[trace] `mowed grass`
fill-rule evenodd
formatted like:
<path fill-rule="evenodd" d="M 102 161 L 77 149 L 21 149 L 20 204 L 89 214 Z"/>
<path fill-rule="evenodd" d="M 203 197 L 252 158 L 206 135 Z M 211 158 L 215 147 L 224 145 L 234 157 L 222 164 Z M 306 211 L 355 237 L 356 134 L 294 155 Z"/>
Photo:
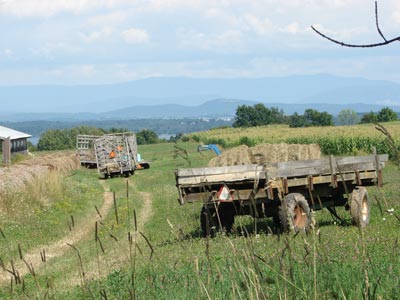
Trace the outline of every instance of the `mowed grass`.
<path fill-rule="evenodd" d="M 3 202 L 7 205 L 7 209 L 1 213 L 0 227 L 1 231 L 0 246 L 0 258 L 5 262 L 14 258 L 19 254 L 19 248 L 24 252 L 36 247 L 58 239 L 70 232 L 74 226 L 79 224 L 89 211 L 94 210 L 95 205 L 99 206 L 102 202 L 102 188 L 98 181 L 93 180 L 93 175 L 84 170 L 77 170 L 66 176 L 56 173 L 50 173 L 44 177 L 28 183 L 25 189 L 13 191 L 9 191 L 6 195 L 1 195 Z"/>
<path fill-rule="evenodd" d="M 257 220 L 257 233 L 252 218 L 241 217 L 236 220 L 236 233 L 229 236 L 220 235 L 212 239 L 200 238 L 199 223 L 200 203 L 178 205 L 174 174 L 175 168 L 203 166 L 216 154 L 212 152 L 197 153 L 197 143 L 142 145 L 139 150 L 143 158 L 151 161 L 151 169 L 137 171 L 130 179 L 114 178 L 105 182 L 108 188 L 115 193 L 115 205 L 100 223 L 91 222 L 93 234 L 74 245 L 62 256 L 51 259 L 33 275 L 24 276 L 24 284 L 3 285 L 0 291 L 0 299 L 250 299 L 397 299 L 399 295 L 400 277 L 399 211 L 398 186 L 400 175 L 398 167 L 389 162 L 384 169 L 384 187 L 379 189 L 375 187 L 368 187 L 372 206 L 370 225 L 363 231 L 351 226 L 349 212 L 339 208 L 338 212 L 346 221 L 344 225 L 339 225 L 326 210 L 315 212 L 317 227 L 309 234 L 274 234 L 271 220 Z M 92 189 L 83 190 L 70 202 L 82 201 L 86 203 L 81 209 L 82 215 L 92 210 L 94 203 L 100 206 L 99 179 L 94 171 L 82 169 L 68 179 L 70 189 L 85 183 L 97 191 L 94 202 L 90 202 Z M 29 240 L 29 232 L 34 233 L 38 228 L 27 224 L 26 233 L 19 237 L 19 229 L 10 229 L 11 220 L 6 215 L 6 222 L 2 223 L 2 229 L 8 236 L 16 235 L 10 250 L 2 250 L 1 255 L 18 260 L 17 244 Z M 147 196 L 151 196 L 151 212 L 147 217 L 142 214 L 145 210 Z M 61 211 L 57 218 L 67 221 L 72 211 Z M 43 215 L 34 213 L 30 218 L 42 219 Z M 45 218 L 42 226 L 51 227 Z M 35 244 L 44 244 L 45 236 Z M 8 242 L 0 237 L 1 246 Z"/>

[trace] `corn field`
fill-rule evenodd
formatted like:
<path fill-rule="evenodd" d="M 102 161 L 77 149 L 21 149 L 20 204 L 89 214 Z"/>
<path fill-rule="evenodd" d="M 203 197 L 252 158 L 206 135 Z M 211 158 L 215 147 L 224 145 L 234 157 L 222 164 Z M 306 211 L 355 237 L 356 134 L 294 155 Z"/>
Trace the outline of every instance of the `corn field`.
<path fill-rule="evenodd" d="M 310 144 L 317 143 L 321 148 L 322 153 L 327 155 L 331 154 L 335 155 L 371 153 L 374 146 L 378 153 L 389 153 L 392 158 L 396 156 L 396 154 L 400 148 L 400 122 L 384 123 L 384 127 L 390 134 L 390 138 L 375 127 L 378 127 L 373 124 L 368 124 L 349 126 L 319 127 L 295 128 L 290 128 L 284 125 L 272 125 L 259 127 L 243 128 L 224 128 L 211 130 L 187 135 L 186 137 L 196 142 L 207 144 L 217 144 L 224 148 L 234 147 L 243 144 L 250 146 L 266 143 Z"/>

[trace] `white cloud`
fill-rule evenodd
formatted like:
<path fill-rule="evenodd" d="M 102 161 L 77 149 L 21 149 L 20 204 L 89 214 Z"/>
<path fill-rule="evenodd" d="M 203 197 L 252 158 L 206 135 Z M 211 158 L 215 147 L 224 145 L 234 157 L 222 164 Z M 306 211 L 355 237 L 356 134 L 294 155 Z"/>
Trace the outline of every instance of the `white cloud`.
<path fill-rule="evenodd" d="M 400 7 L 399 10 L 394 12 L 393 12 L 391 20 L 392 19 L 398 26 L 400 23 Z"/>
<path fill-rule="evenodd" d="M 125 0 L 5 0 L 1 3 L 0 12 L 2 14 L 13 15 L 22 18 L 48 17 L 67 12 L 77 14 L 85 12 L 92 12 L 98 9 L 106 8 L 108 9 L 131 3 L 133 1 Z"/>
<path fill-rule="evenodd" d="M 3 0 L 1 3 L 0 13 L 15 16 L 22 18 L 27 18 L 48 17 L 63 13 L 69 13 L 78 14 L 97 11 L 103 9 L 111 9 L 127 7 L 135 7 L 139 12 L 148 11 L 159 12 L 174 11 L 187 8 L 195 10 L 200 7 L 204 7 L 211 4 L 209 1 L 197 0 L 192 0 L 188 1 L 182 0 L 139 0 L 135 1 L 131 0 Z"/>
<path fill-rule="evenodd" d="M 227 30 L 217 34 L 213 33 L 209 33 L 199 32 L 191 30 L 180 29 L 178 33 L 178 37 L 180 48 L 184 49 L 195 50 L 201 50 L 209 52 L 218 53 L 242 53 L 246 48 L 244 41 L 244 34 L 239 30 Z"/>
<path fill-rule="evenodd" d="M 245 14 L 244 16 L 244 20 L 246 24 L 252 28 L 257 34 L 262 35 L 263 35 L 269 32 L 273 31 L 273 27 L 274 27 L 271 21 L 266 17 L 262 19 L 261 19 L 254 15 L 250 14 Z"/>
<path fill-rule="evenodd" d="M 320 71 L 318 64 L 307 61 L 301 64 L 312 52 L 321 64 L 332 61 L 323 71 L 343 69 L 346 74 L 347 63 L 336 64 L 338 58 L 355 53 L 333 45 L 310 30 L 310 25 L 315 24 L 324 33 L 343 42 L 356 43 L 374 42 L 381 39 L 375 29 L 374 1 L 355 0 L 159 0 L 0 0 L 0 28 L 3 38 L 0 42 L 0 56 L 10 64 L 23 64 L 27 75 L 19 76 L 16 80 L 29 80 L 28 68 L 45 69 L 47 75 L 50 67 L 54 69 L 54 77 L 64 81 L 104 82 L 143 76 L 151 74 L 206 76 L 210 73 L 214 76 L 254 76 L 285 73 L 293 67 L 283 59 L 262 69 L 252 68 L 245 60 L 265 55 L 280 58 L 298 58 L 296 73 Z M 378 2 L 381 28 L 387 39 L 400 34 L 400 0 L 386 0 Z M 361 75 L 367 71 L 374 74 L 377 64 L 368 69 L 355 69 L 355 62 L 366 56 L 369 49 L 352 56 L 354 64 L 350 67 Z M 382 77 L 397 76 L 399 63 L 385 63 L 389 71 L 380 73 Z M 119 74 L 111 73 L 104 65 L 121 63 Z M 128 45 L 144 44 L 157 42 L 157 47 L 132 47 Z M 143 61 L 140 72 L 131 64 L 137 61 Z M 102 48 L 89 43 L 107 42 Z M 36 76 L 31 76 L 31 81 L 45 80 Z M 198 61 L 212 62 L 203 67 Z M 188 62 L 182 63 L 175 62 L 183 57 Z M 94 65 L 82 67 L 89 60 Z M 385 51 L 396 51 L 391 47 L 385 47 Z M 167 70 L 167 65 L 178 69 Z M 53 77 L 49 75 L 46 80 L 52 81 Z"/>
<path fill-rule="evenodd" d="M 84 77 L 89 78 L 93 76 L 95 74 L 96 70 L 95 66 L 93 65 L 83 65 L 81 68 L 81 72 Z"/>
<path fill-rule="evenodd" d="M 89 42 L 100 41 L 98 40 L 103 41 L 107 38 L 111 36 L 114 30 L 113 29 L 109 27 L 105 27 L 100 30 L 85 34 L 86 33 L 80 33 L 80 35 L 85 41 Z"/>
<path fill-rule="evenodd" d="M 32 47 L 29 49 L 31 54 L 35 57 L 43 57 L 49 59 L 53 59 L 57 55 L 62 55 L 67 53 L 69 54 L 74 53 L 78 53 L 80 50 L 80 48 L 76 46 L 72 46 L 64 43 L 62 42 L 59 42 L 55 43 L 47 43 L 39 47 Z"/>
<path fill-rule="evenodd" d="M 129 28 L 131 29 L 126 30 L 121 33 L 121 35 L 124 41 L 129 44 L 140 44 L 147 43 L 149 40 L 149 36 L 147 32 L 145 30 L 141 29 L 133 28 Z"/>
<path fill-rule="evenodd" d="M 13 54 L 13 50 L 8 48 L 4 49 L 1 51 L 1 55 L 2 54 L 7 57 L 11 57 Z"/>
<path fill-rule="evenodd" d="M 212 19 L 215 21 L 221 22 L 227 25 L 228 26 L 237 26 L 240 22 L 238 17 L 232 14 L 230 11 L 215 7 L 213 7 L 205 10 L 204 15 L 206 18 Z"/>
<path fill-rule="evenodd" d="M 46 17 L 62 12 L 78 12 L 83 10 L 89 4 L 85 1 L 62 1 L 40 0 L 33 1 L 27 0 L 15 0 L 13 1 L 7 1 L 2 4 L 1 11 L 4 14 L 8 14 L 16 16 L 21 18 L 28 17 Z"/>
<path fill-rule="evenodd" d="M 241 47 L 243 37 L 243 33 L 241 31 L 235 30 L 229 30 L 224 32 L 217 36 L 215 40 L 211 44 L 212 46 L 219 47 L 226 49 L 227 47 L 232 50 L 231 46 L 232 47 L 239 47 L 235 49 L 238 50 L 243 47 Z"/>
<path fill-rule="evenodd" d="M 190 8 L 198 8 L 204 5 L 205 4 L 209 4 L 207 0 L 190 0 L 192 1 L 184 0 L 149 0 L 148 3 L 148 8 L 157 11 L 173 11 L 177 9 Z"/>
<path fill-rule="evenodd" d="M 284 32 L 290 33 L 293 34 L 299 33 L 301 30 L 299 24 L 297 22 L 293 22 L 285 26 L 282 30 Z"/>
<path fill-rule="evenodd" d="M 109 25 L 109 26 L 118 24 L 125 21 L 128 17 L 128 13 L 121 11 L 116 11 L 108 14 L 101 15 L 97 15 L 89 17 L 87 21 L 87 24 L 93 26 L 102 26 Z"/>

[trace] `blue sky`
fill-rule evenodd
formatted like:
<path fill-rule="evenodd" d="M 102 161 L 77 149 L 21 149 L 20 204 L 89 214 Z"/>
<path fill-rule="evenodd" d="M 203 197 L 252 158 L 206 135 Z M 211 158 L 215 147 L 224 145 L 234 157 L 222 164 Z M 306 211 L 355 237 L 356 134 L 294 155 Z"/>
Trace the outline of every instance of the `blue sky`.
<path fill-rule="evenodd" d="M 354 76 L 400 82 L 400 41 L 384 47 L 368 49 L 350 49 L 333 44 L 315 34 L 310 28 L 312 24 L 325 33 L 341 41 L 352 43 L 373 43 L 382 41 L 375 28 L 374 1 L 366 0 L 146 0 L 0 0 L 0 85 L 37 84 L 61 84 L 66 85 L 115 83 L 157 76 L 217 77 L 221 78 L 278 76 L 325 73 L 346 76 Z M 400 36 L 400 0 L 386 0 L 378 2 L 381 29 L 388 39 Z"/>

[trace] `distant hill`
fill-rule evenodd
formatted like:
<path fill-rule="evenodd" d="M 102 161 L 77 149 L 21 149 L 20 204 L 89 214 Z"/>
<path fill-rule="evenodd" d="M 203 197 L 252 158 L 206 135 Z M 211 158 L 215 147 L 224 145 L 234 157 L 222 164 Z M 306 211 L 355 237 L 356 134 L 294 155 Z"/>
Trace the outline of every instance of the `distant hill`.
<path fill-rule="evenodd" d="M 41 120 L 44 121 L 67 122 L 79 122 L 83 123 L 91 121 L 122 120 L 149 119 L 170 119 L 193 118 L 234 118 L 238 105 L 245 105 L 252 106 L 261 102 L 244 100 L 226 99 L 215 99 L 193 106 L 174 104 L 148 105 L 140 105 L 132 106 L 100 113 L 31 113 L 9 114 L 0 114 L 0 120 L 4 122 L 20 122 Z M 299 104 L 277 103 L 262 103 L 268 107 L 276 107 L 283 110 L 285 114 L 290 115 L 296 112 L 301 114 L 307 109 L 312 108 L 321 111 L 326 111 L 333 115 L 337 115 L 342 109 L 352 109 L 359 113 L 363 113 L 371 111 L 377 112 L 386 105 L 373 105 L 361 103 L 338 104 L 322 103 L 303 103 Z M 389 106 L 396 111 L 400 113 L 400 106 Z"/>
<path fill-rule="evenodd" d="M 206 111 L 207 107 L 202 105 L 213 99 L 242 99 L 237 101 L 255 103 L 259 102 L 288 108 L 299 107 L 300 113 L 304 104 L 313 105 L 318 102 L 319 108 L 323 105 L 353 105 L 359 112 L 370 111 L 369 107 L 374 105 L 395 107 L 400 105 L 400 84 L 388 81 L 370 80 L 352 77 L 342 77 L 320 74 L 318 75 L 304 75 L 281 77 L 219 79 L 211 78 L 151 78 L 118 84 L 73 86 L 48 85 L 28 86 L 0 86 L 0 117 L 18 113 L 61 113 L 57 117 L 66 118 L 75 118 L 108 117 L 115 112 L 123 112 L 130 111 L 129 117 L 132 117 L 133 110 L 140 109 L 134 113 L 149 116 L 159 115 L 164 112 L 171 117 L 173 111 L 177 116 L 190 114 L 195 110 L 201 110 L 201 114 L 219 114 L 225 107 L 213 107 Z M 227 110 L 232 103 L 225 102 Z M 284 109 L 288 113 L 292 112 Z M 332 108 L 335 106 L 326 106 Z"/>
<path fill-rule="evenodd" d="M 125 108 L 100 114 L 103 118 L 112 119 L 117 117 L 125 119 L 140 118 L 177 118 L 200 117 L 218 117 L 235 116 L 236 108 L 240 105 L 253 105 L 258 102 L 253 101 L 226 99 L 217 99 L 213 100 L 207 101 L 199 105 L 190 106 L 174 104 L 156 105 L 143 105 L 127 107 Z"/>
<path fill-rule="evenodd" d="M 255 101 L 228 99 L 215 99 L 196 105 L 189 106 L 176 104 L 144 105 L 131 106 L 101 113 L 40 113 L 0 114 L 0 125 L 13 128 L 20 131 L 29 133 L 33 135 L 32 142 L 36 143 L 41 133 L 51 129 L 60 129 L 81 126 L 90 126 L 108 129 L 113 127 L 137 131 L 144 129 L 152 130 L 162 137 L 166 138 L 179 133 L 188 133 L 223 126 L 232 126 L 238 105 L 245 105 L 252 106 L 260 102 Z M 326 111 L 335 116 L 343 109 L 353 109 L 358 112 L 378 111 L 385 105 L 371 105 L 359 103 L 342 104 L 308 103 L 297 104 L 277 103 L 263 103 L 268 107 L 277 107 L 289 115 L 295 112 L 302 114 L 307 109 L 312 108 L 321 111 Z M 400 106 L 393 106 L 394 111 L 400 112 Z"/>
<path fill-rule="evenodd" d="M 214 118 L 223 117 L 231 117 L 235 116 L 236 110 L 239 105 L 246 105 L 251 106 L 263 102 L 229 99 L 218 99 L 208 101 L 200 105 L 192 106 L 175 105 L 143 106 L 135 106 L 129 107 L 119 110 L 98 114 L 104 118 L 109 119 L 122 118 L 120 119 L 152 118 L 177 118 L 210 117 Z M 303 103 L 299 104 L 277 103 L 262 103 L 268 107 L 276 107 L 283 110 L 285 114 L 291 115 L 295 112 L 302 114 L 305 110 L 310 108 L 322 111 L 326 111 L 336 116 L 342 109 L 352 109 L 360 113 L 372 111 L 377 112 L 386 105 L 374 105 L 359 103 L 340 104 L 322 103 Z M 400 112 L 400 106 L 390 106 L 396 111 Z"/>

